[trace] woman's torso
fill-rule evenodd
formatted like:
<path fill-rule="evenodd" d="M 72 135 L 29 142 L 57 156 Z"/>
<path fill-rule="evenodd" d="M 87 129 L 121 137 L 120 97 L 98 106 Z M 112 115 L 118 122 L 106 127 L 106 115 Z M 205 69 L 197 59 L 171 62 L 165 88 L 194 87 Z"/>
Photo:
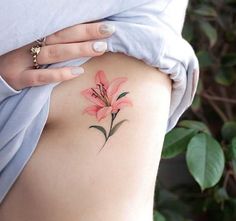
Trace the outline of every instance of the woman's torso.
<path fill-rule="evenodd" d="M 0 221 L 23 221 L 34 220 L 55 221 L 78 220 L 82 221 L 99 220 L 107 220 L 152 221 L 154 188 L 166 123 L 168 116 L 170 88 L 170 82 L 167 76 L 133 58 L 120 54 L 107 53 L 101 57 L 93 59 L 82 66 L 87 70 L 85 74 L 74 80 L 62 83 L 55 88 L 52 94 L 49 117 L 35 152 L 29 161 L 0 208 Z M 87 128 L 91 125 L 97 123 L 92 116 L 80 114 L 88 103 L 79 92 L 93 84 L 95 71 L 102 69 L 107 73 L 109 79 L 119 76 L 127 76 L 129 80 L 124 89 L 129 90 L 134 103 L 134 107 L 124 109 L 120 116 L 121 118 L 128 118 L 130 123 L 125 124 L 103 150 L 97 155 L 98 148 L 103 142 L 103 136 L 96 131 Z M 108 121 L 102 123 L 105 127 Z"/>

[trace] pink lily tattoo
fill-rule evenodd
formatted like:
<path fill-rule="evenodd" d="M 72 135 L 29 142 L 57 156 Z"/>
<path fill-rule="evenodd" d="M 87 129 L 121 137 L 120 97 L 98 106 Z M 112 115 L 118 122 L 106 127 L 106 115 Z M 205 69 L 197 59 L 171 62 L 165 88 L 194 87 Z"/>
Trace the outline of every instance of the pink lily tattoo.
<path fill-rule="evenodd" d="M 87 114 L 95 116 L 98 121 L 100 121 L 106 117 L 111 114 L 111 121 L 108 134 L 104 127 L 97 125 L 92 125 L 88 128 L 93 128 L 97 129 L 102 132 L 105 137 L 105 141 L 103 145 L 99 151 L 100 152 L 105 145 L 107 141 L 117 130 L 127 119 L 122 120 L 113 126 L 114 121 L 118 113 L 123 107 L 128 106 L 132 106 L 132 102 L 125 96 L 130 92 L 120 92 L 120 88 L 122 84 L 123 84 L 127 81 L 127 77 L 119 77 L 114 79 L 109 83 L 104 72 L 100 70 L 96 73 L 95 78 L 95 82 L 96 86 L 84 90 L 80 93 L 87 99 L 94 104 L 84 109 L 83 113 L 87 113 Z"/>

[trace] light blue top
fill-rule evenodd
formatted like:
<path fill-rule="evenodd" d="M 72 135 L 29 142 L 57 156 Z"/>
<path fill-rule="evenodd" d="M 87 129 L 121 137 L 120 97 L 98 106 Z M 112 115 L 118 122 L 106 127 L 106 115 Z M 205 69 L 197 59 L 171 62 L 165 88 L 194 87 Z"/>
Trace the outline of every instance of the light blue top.
<path fill-rule="evenodd" d="M 38 1 L 34 0 L 17 1 L 13 0 L 0 0 L 0 55 L 25 45 L 64 28 L 81 23 L 98 20 L 103 20 L 116 26 L 116 32 L 108 40 L 108 51 L 115 52 L 121 52 L 145 61 L 149 65 L 156 67 L 170 76 L 173 81 L 173 86 L 167 131 L 173 128 L 182 114 L 191 103 L 196 90 L 199 69 L 197 60 L 191 46 L 183 39 L 181 35 L 187 4 L 187 0 L 85 0 L 60 0 L 54 1 L 42 0 Z M 48 116 L 50 97 L 53 88 L 56 84 L 27 88 L 20 91 L 13 90 L 0 76 L 0 203 L 1 203 L 34 151 Z M 48 68 L 59 67 L 70 65 L 75 66 L 80 65 L 91 58 L 87 57 L 49 65 Z"/>

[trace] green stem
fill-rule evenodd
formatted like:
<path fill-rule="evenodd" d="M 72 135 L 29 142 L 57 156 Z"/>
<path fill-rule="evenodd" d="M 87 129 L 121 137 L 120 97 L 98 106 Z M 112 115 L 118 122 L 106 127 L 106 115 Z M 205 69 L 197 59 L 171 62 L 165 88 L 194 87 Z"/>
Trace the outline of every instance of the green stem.
<path fill-rule="evenodd" d="M 111 131 L 112 129 L 113 123 L 117 115 L 120 110 L 120 109 L 114 114 L 113 112 L 111 115 L 111 124 L 110 125 L 109 132 L 103 145 L 98 152 L 98 153 L 102 150 L 110 136 Z"/>
<path fill-rule="evenodd" d="M 105 145 L 107 141 L 107 139 L 106 139 L 103 145 L 100 149 L 97 154 L 102 150 Z"/>
<path fill-rule="evenodd" d="M 112 118 L 110 126 L 109 131 L 107 138 L 108 141 L 108 139 L 110 136 L 110 135 L 112 128 L 115 117 L 116 117 L 115 114 L 112 113 Z"/>

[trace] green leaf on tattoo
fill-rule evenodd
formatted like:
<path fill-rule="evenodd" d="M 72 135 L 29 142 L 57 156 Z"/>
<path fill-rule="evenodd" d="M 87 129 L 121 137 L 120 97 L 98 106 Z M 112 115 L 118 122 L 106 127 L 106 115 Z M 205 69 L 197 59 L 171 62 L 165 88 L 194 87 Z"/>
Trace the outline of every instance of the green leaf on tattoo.
<path fill-rule="evenodd" d="M 121 125 L 123 122 L 128 121 L 129 120 L 125 119 L 119 122 L 115 125 L 114 126 L 111 130 L 109 134 L 109 137 L 113 135 Z"/>
<path fill-rule="evenodd" d="M 127 95 L 129 92 L 125 92 L 121 93 L 118 97 L 117 100 Z"/>
<path fill-rule="evenodd" d="M 104 135 L 106 140 L 107 138 L 106 130 L 101 126 L 97 125 L 93 125 L 88 128 L 95 128 L 102 132 Z"/>

